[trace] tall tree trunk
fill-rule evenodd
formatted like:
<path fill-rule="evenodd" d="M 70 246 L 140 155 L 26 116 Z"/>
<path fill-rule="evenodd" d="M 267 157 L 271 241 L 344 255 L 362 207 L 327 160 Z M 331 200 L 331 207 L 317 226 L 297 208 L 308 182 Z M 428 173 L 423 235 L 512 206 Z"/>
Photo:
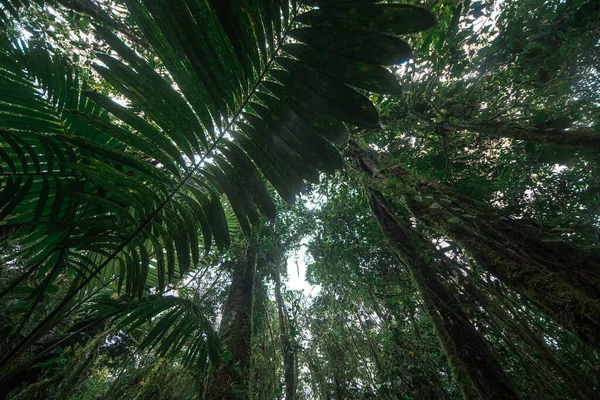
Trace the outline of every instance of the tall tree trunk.
<path fill-rule="evenodd" d="M 205 400 L 216 400 L 251 399 L 250 375 L 249 371 L 251 356 L 253 301 L 254 286 L 258 245 L 257 240 L 257 229 L 248 240 L 244 257 L 236 262 L 232 275 L 232 280 L 227 299 L 224 305 L 222 321 L 220 327 L 220 332 L 223 348 L 232 353 L 229 361 L 222 360 L 221 364 L 210 372 L 204 395 Z"/>
<path fill-rule="evenodd" d="M 406 222 L 402 222 L 388 205 L 380 192 L 371 188 L 367 188 L 371 208 L 392 248 L 399 259 L 409 270 L 414 283 L 421 294 L 427 312 L 431 318 L 449 362 L 454 376 L 466 399 L 514 399 L 518 398 L 500 365 L 488 348 L 484 339 L 469 320 L 457 298 L 448 291 L 435 272 L 438 263 L 433 256 L 435 252 L 432 244 L 411 228 Z"/>
<path fill-rule="evenodd" d="M 548 144 L 600 148 L 600 132 L 590 129 L 581 128 L 568 131 L 560 128 L 554 128 L 524 127 L 511 123 L 503 123 L 495 121 L 493 122 L 478 122 L 455 126 L 458 129 L 466 129 L 473 132 L 477 132 L 484 136 L 494 138 L 508 138 L 522 140 L 537 143 L 546 143 Z"/>
<path fill-rule="evenodd" d="M 283 346 L 284 366 L 285 398 L 287 400 L 296 400 L 296 381 L 295 358 L 294 350 L 289 337 L 289 332 L 287 324 L 288 318 L 287 313 L 281 292 L 281 282 L 279 265 L 274 265 L 273 272 L 273 277 L 275 285 L 275 294 L 278 311 L 282 346 Z"/>
<path fill-rule="evenodd" d="M 362 171 L 366 173 L 379 191 L 399 193 L 395 200 L 399 200 L 415 219 L 440 235 L 448 238 L 459 246 L 481 267 L 495 276 L 536 305 L 549 316 L 574 333 L 585 343 L 600 349 L 600 258 L 561 240 L 546 241 L 528 222 L 499 216 L 497 210 L 457 194 L 442 185 L 421 179 L 406 168 L 396 165 L 383 166 L 378 155 L 369 149 L 360 149 L 356 157 Z"/>

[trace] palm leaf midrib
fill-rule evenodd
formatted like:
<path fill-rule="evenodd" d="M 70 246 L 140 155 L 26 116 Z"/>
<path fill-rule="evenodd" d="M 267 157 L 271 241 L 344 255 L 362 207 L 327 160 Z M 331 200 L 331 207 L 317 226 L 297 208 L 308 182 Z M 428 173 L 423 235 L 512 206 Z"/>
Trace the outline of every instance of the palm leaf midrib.
<path fill-rule="evenodd" d="M 228 123 L 226 127 L 220 130 L 219 134 L 215 139 L 213 143 L 187 173 L 175 188 L 169 193 L 164 201 L 140 223 L 136 230 L 131 233 L 124 242 L 121 249 L 113 253 L 98 269 L 99 271 L 126 246 L 135 237 L 150 224 L 163 208 L 169 204 L 170 202 L 198 171 L 206 160 L 219 145 L 221 141 L 234 124 L 257 91 L 270 69 L 278 54 L 281 47 L 287 39 L 287 34 L 295 21 L 296 15 L 300 8 L 299 4 L 294 11 L 288 24 L 269 59 L 244 100 Z"/>

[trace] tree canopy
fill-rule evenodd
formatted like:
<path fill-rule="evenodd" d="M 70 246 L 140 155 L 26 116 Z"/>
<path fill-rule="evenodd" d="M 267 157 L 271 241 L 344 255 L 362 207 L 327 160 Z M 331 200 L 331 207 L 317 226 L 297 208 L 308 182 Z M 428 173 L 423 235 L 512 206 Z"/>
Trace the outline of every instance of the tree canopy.
<path fill-rule="evenodd" d="M 0 0 L 0 398 L 13 399 L 523 399 L 594 399 L 600 397 L 600 4 L 593 0 L 109 0 Z"/>

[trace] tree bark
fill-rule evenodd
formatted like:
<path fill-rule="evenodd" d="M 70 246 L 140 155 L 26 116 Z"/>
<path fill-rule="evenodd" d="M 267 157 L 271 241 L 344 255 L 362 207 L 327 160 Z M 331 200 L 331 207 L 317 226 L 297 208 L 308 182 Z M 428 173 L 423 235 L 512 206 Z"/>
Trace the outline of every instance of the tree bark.
<path fill-rule="evenodd" d="M 409 269 L 414 283 L 421 294 L 427 312 L 431 318 L 452 370 L 453 375 L 466 399 L 519 399 L 500 365 L 488 348 L 484 339 L 474 327 L 463 310 L 458 299 L 447 290 L 435 272 L 437 265 L 433 256 L 434 250 L 432 244 L 398 218 L 394 211 L 390 209 L 382 194 L 372 188 L 367 188 L 371 209 L 398 259 Z"/>
<path fill-rule="evenodd" d="M 252 352 L 251 353 L 253 299 L 257 254 L 257 235 L 256 230 L 249 239 L 244 257 L 236 262 L 232 275 L 232 280 L 227 299 L 224 305 L 222 321 L 220 327 L 220 332 L 223 348 L 232 353 L 229 361 L 223 360 L 220 365 L 209 372 L 209 376 L 204 395 L 204 400 L 245 400 L 251 398 L 251 391 L 249 370 Z"/>
<path fill-rule="evenodd" d="M 395 165 L 383 170 L 376 154 L 368 149 L 362 149 L 357 157 L 361 170 L 367 174 L 380 191 L 399 193 L 396 197 L 417 221 L 462 247 L 467 255 L 481 267 L 495 276 L 536 305 L 549 316 L 578 336 L 583 342 L 600 349 L 600 258 L 561 240 L 546 241 L 528 222 L 498 216 L 497 210 L 457 194 L 442 185 L 421 179 L 405 168 Z"/>
<path fill-rule="evenodd" d="M 275 286 L 275 294 L 278 311 L 280 329 L 280 333 L 283 350 L 284 364 L 285 400 L 296 400 L 296 382 L 295 359 L 294 350 L 289 337 L 289 333 L 287 323 L 288 318 L 281 292 L 281 283 L 279 265 L 274 265 L 273 271 L 273 275 Z"/>
<path fill-rule="evenodd" d="M 484 136 L 494 138 L 507 138 L 539 143 L 544 143 L 565 146 L 574 146 L 600 148 L 600 132 L 590 129 L 581 129 L 568 130 L 556 128 L 551 128 L 547 129 L 536 127 L 522 127 L 511 123 L 491 122 L 481 122 L 477 123 L 460 125 L 458 129 L 465 129 L 479 133 Z"/>

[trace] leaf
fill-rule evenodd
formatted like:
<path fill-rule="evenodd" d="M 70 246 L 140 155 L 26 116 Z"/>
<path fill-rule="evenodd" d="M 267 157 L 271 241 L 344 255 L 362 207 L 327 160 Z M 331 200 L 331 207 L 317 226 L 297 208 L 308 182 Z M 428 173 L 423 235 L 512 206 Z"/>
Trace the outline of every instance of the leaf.
<path fill-rule="evenodd" d="M 83 94 L 100 105 L 104 108 L 139 132 L 141 134 L 145 136 L 157 146 L 164 151 L 186 171 L 187 167 L 179 151 L 168 138 L 165 137 L 163 133 L 159 131 L 147 122 L 124 107 L 106 97 L 94 92 L 84 91 Z"/>
<path fill-rule="evenodd" d="M 286 52 L 297 58 L 308 65 L 332 78 L 356 87 L 372 92 L 387 94 L 401 94 L 402 90 L 395 76 L 385 68 L 377 65 L 343 58 L 336 55 L 317 51 L 312 49 L 308 46 L 300 44 L 287 44 L 282 47 Z"/>
<path fill-rule="evenodd" d="M 187 123 L 187 128 L 191 129 L 205 147 L 208 146 L 207 141 L 202 128 L 198 124 L 194 115 L 188 105 L 180 95 L 153 69 L 132 50 L 107 29 L 100 26 L 95 26 L 96 30 L 105 41 L 127 62 L 134 68 L 139 75 L 143 76 L 145 82 L 146 82 L 164 97 L 165 103 L 170 104 L 176 111 L 179 118 Z M 212 130 L 212 122 L 207 112 L 200 116 L 204 125 L 204 129 Z M 187 139 L 193 147 L 198 141 Z"/>
<path fill-rule="evenodd" d="M 73 113 L 88 124 L 105 133 L 110 135 L 124 143 L 140 150 L 160 162 L 175 175 L 179 176 L 179 170 L 170 157 L 161 151 L 161 149 L 155 146 L 144 138 L 143 137 L 139 137 L 119 127 L 90 114 L 73 111 Z"/>
<path fill-rule="evenodd" d="M 300 63 L 293 63 L 301 72 L 294 76 L 283 71 L 271 71 L 272 75 L 285 86 L 290 87 L 291 91 L 286 92 L 282 86 L 271 82 L 265 82 L 264 85 L 274 94 L 296 109 L 305 108 L 326 114 L 332 117 L 361 127 L 370 128 L 379 127 L 379 115 L 373 105 L 363 96 L 349 88 L 327 76 L 305 67 Z M 281 59 L 281 63 L 288 63 L 288 61 Z M 300 109 L 297 114 L 303 114 Z M 345 108 L 346 104 L 352 107 Z M 313 122 L 318 123 L 318 120 Z"/>
<path fill-rule="evenodd" d="M 437 24 L 435 17 L 429 12 L 422 8 L 404 4 L 373 4 L 361 5 L 347 7 L 343 5 L 312 10 L 297 17 L 297 21 L 314 27 L 319 26 L 333 27 L 337 29 L 357 30 L 363 32 L 375 32 L 402 35 L 423 31 L 433 27 Z"/>
<path fill-rule="evenodd" d="M 226 142 L 227 149 L 222 148 L 221 151 L 232 164 L 235 169 L 240 172 L 244 179 L 247 188 L 251 194 L 255 203 L 267 219 L 275 218 L 275 206 L 268 191 L 263 182 L 258 172 L 246 154 L 241 149 L 231 142 Z"/>
<path fill-rule="evenodd" d="M 357 61 L 361 61 L 366 63 L 382 65 L 393 65 L 402 63 L 408 60 L 412 55 L 410 47 L 407 43 L 395 37 L 378 33 L 370 32 L 362 32 L 358 33 L 327 27 L 309 27 L 290 30 L 289 35 L 293 38 L 313 48 L 325 51 L 325 52 Z"/>
<path fill-rule="evenodd" d="M 272 124 L 277 124 L 280 128 L 280 132 L 289 132 L 290 135 L 283 139 L 291 146 L 298 150 L 308 161 L 319 169 L 327 173 L 332 173 L 337 169 L 342 169 L 343 162 L 339 153 L 336 149 L 319 135 L 319 132 L 312 127 L 310 122 L 304 120 L 288 107 L 270 96 L 261 96 L 260 98 L 267 107 L 266 108 L 258 104 L 252 104 L 252 108 L 264 116 L 263 119 Z M 274 114 L 274 118 L 270 118 L 269 114 Z"/>
<path fill-rule="evenodd" d="M 231 359 L 232 353 L 229 351 L 225 351 L 221 353 L 221 358 L 227 362 L 229 362 Z"/>
<path fill-rule="evenodd" d="M 20 185 L 20 180 L 14 181 L 13 187 L 19 186 L 19 188 L 16 192 L 13 192 L 14 196 L 7 201 L 2 208 L 0 212 L 0 220 L 2 220 L 12 212 L 27 195 L 32 185 L 34 180 L 33 176 L 29 176 L 23 185 Z M 7 192 L 8 188 L 5 188 L 4 192 Z"/>
<path fill-rule="evenodd" d="M 138 106 L 142 107 L 151 119 L 155 121 L 163 130 L 184 152 L 189 158 L 193 158 L 194 152 L 201 152 L 196 136 L 195 131 L 202 128 L 194 126 L 192 111 L 183 115 L 156 90 L 153 84 L 137 74 L 115 58 L 99 54 L 98 56 L 109 68 L 97 65 L 93 68 L 118 90 L 126 95 Z"/>
<path fill-rule="evenodd" d="M 375 125 L 379 126 L 379 115 L 377 110 L 371 102 L 366 97 L 354 90 L 320 73 L 314 69 L 302 63 L 292 61 L 286 58 L 278 58 L 277 62 L 293 73 L 293 76 L 314 92 L 318 97 L 327 101 L 328 108 L 335 111 L 333 115 L 338 115 L 342 119 L 360 126 L 366 125 L 367 126 Z M 285 79 L 280 72 L 278 78 Z"/>
<path fill-rule="evenodd" d="M 146 324 L 154 325 L 144 335 L 139 347 L 141 349 L 161 345 L 161 353 L 167 356 L 167 350 L 183 340 L 191 340 L 195 343 L 187 349 L 196 349 L 200 346 L 207 348 L 211 361 L 217 365 L 220 363 L 221 346 L 217 334 L 209 321 L 204 315 L 199 306 L 187 299 L 171 296 L 159 296 L 153 295 L 141 299 L 132 301 L 116 300 L 104 298 L 96 300 L 92 308 L 95 312 L 91 315 L 90 319 L 99 318 L 113 318 L 117 320 L 119 327 L 131 332 Z M 195 352 L 199 356 L 202 352 Z"/>
<path fill-rule="evenodd" d="M 234 140 L 234 144 L 245 150 L 258 165 L 263 173 L 271 183 L 277 191 L 289 204 L 293 203 L 295 199 L 295 195 L 299 190 L 296 185 L 302 187 L 302 178 L 300 178 L 292 171 L 287 171 L 289 167 L 279 162 L 273 157 L 269 157 L 269 151 L 258 146 L 251 140 L 237 132 L 228 132 Z M 254 130 L 252 127 L 248 126 L 248 130 Z"/>

